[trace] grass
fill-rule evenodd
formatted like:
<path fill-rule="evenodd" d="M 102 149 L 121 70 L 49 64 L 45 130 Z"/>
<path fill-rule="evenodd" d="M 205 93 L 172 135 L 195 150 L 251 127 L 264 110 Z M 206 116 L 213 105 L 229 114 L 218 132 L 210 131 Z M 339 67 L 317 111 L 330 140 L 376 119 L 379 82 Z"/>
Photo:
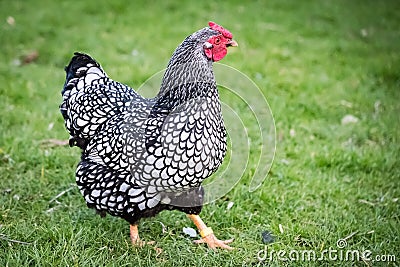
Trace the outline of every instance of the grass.
<path fill-rule="evenodd" d="M 219 3 L 213 1 L 172 3 L 149 1 L 140 3 L 132 1 L 0 1 L 0 3 L 0 200 L 0 266 L 314 266 L 399 266 L 400 228 L 399 218 L 400 176 L 400 56 L 399 3 L 395 1 L 267 1 Z M 101 218 L 88 209 L 74 184 L 74 171 L 81 152 L 67 147 L 45 148 L 39 141 L 51 138 L 66 139 L 67 135 L 58 108 L 64 77 L 63 69 L 74 51 L 84 51 L 96 57 L 114 79 L 137 87 L 154 73 L 164 68 L 172 52 L 186 35 L 206 25 L 208 20 L 214 20 L 231 30 L 240 47 L 230 52 L 223 62 L 241 71 L 257 83 L 268 100 L 275 118 L 277 135 L 277 150 L 271 171 L 261 188 L 250 194 L 248 187 L 250 174 L 255 171 L 254 152 L 250 155 L 251 164 L 243 179 L 224 197 L 204 208 L 202 218 L 223 238 L 235 238 L 236 251 L 211 251 L 205 247 L 191 244 L 191 238 L 182 233 L 182 227 L 192 226 L 183 213 L 165 211 L 155 218 L 142 221 L 139 227 L 144 240 L 156 240 L 161 253 L 148 246 L 138 249 L 129 245 L 128 224 L 123 220 L 111 217 Z M 377 255 L 395 255 L 396 262 L 350 261 L 282 261 L 275 257 L 272 262 L 257 260 L 257 252 L 314 250 L 318 253 L 330 247 L 337 248 L 336 241 L 348 237 L 346 250 L 372 251 L 372 260 Z M 18 61 L 33 50 L 40 54 L 36 61 L 22 66 Z M 341 120 L 348 113 L 360 119 L 356 124 L 342 124 Z M 264 230 L 273 234 L 274 242 L 264 245 L 261 234 Z M 255 128 L 249 126 L 249 136 L 254 135 Z M 226 210 L 229 201 L 234 202 L 233 208 Z M 59 193 L 67 190 L 65 194 L 52 201 Z"/>

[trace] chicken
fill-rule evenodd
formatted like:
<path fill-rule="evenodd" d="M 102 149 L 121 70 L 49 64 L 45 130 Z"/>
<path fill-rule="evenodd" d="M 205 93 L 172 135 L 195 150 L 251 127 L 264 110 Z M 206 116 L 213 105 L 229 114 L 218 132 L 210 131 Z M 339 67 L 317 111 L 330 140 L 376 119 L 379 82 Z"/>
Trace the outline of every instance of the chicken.
<path fill-rule="evenodd" d="M 227 53 L 227 46 L 237 46 L 230 32 L 219 25 L 210 21 L 209 26 L 198 31 L 189 36 L 178 46 L 169 62 L 162 81 L 159 93 L 154 98 L 148 99 L 141 96 L 131 88 L 109 78 L 98 63 L 86 54 L 76 53 L 66 68 L 66 79 L 62 93 L 63 100 L 60 107 L 70 137 L 69 145 L 82 148 L 82 155 L 76 171 L 76 182 L 88 206 L 94 209 L 103 216 L 107 213 L 124 219 L 130 223 L 130 237 L 134 245 L 144 244 L 139 237 L 137 225 L 140 219 L 153 216 L 164 210 L 178 210 L 186 213 L 198 228 L 202 238 L 195 243 L 207 243 L 209 247 L 232 249 L 228 244 L 233 240 L 221 241 L 216 238 L 211 228 L 207 227 L 198 215 L 202 208 L 204 191 L 200 184 L 218 169 L 222 162 L 226 152 L 226 134 L 217 87 L 211 63 L 221 60 Z"/>

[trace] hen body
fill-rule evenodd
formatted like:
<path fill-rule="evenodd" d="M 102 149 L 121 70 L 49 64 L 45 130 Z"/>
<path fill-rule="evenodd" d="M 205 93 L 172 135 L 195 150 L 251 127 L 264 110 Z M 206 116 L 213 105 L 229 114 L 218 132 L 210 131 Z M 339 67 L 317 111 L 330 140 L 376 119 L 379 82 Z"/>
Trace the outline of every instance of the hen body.
<path fill-rule="evenodd" d="M 95 208 L 99 213 L 122 217 L 132 225 L 137 223 L 139 219 L 152 216 L 165 209 L 177 209 L 189 214 L 198 214 L 201 210 L 203 199 L 202 181 L 211 175 L 222 163 L 226 150 L 226 133 L 223 121 L 220 102 L 212 67 L 213 58 L 208 58 L 204 51 L 204 44 L 210 37 L 221 34 L 217 29 L 205 28 L 187 37 L 172 55 L 163 78 L 160 90 L 156 97 L 150 99 L 142 97 L 130 87 L 110 79 L 96 61 L 86 54 L 76 53 L 66 68 L 66 81 L 62 93 L 63 99 L 60 109 L 70 136 L 70 146 L 76 145 L 82 149 L 82 155 L 76 171 L 76 182 L 89 207 Z"/>

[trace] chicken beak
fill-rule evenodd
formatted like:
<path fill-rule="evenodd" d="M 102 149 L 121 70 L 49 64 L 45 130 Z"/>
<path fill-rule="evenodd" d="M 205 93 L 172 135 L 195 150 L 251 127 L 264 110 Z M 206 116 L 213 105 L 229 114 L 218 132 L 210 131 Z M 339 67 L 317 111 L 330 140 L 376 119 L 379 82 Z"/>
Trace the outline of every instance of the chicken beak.
<path fill-rule="evenodd" d="M 232 46 L 230 47 L 237 47 L 238 45 L 238 43 L 236 41 L 232 40 L 230 40 L 227 44 L 226 46 L 228 47 Z"/>

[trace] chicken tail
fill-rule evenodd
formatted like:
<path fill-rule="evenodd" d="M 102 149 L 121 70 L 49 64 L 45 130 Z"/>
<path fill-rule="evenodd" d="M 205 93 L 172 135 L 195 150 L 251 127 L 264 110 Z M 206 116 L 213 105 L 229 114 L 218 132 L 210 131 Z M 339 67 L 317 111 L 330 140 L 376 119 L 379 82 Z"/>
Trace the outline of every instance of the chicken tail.
<path fill-rule="evenodd" d="M 81 91 L 85 95 L 84 91 L 87 86 L 92 84 L 96 80 L 98 81 L 103 78 L 107 78 L 107 76 L 98 63 L 88 55 L 86 54 L 76 52 L 70 62 L 69 65 L 65 67 L 66 75 L 66 80 L 62 91 L 63 101 L 59 108 L 65 121 L 66 128 L 70 131 L 70 138 L 69 142 L 70 146 L 76 146 L 83 148 L 87 145 L 88 139 L 88 129 L 85 130 L 85 125 L 87 129 L 88 121 L 83 121 L 82 118 L 83 114 L 89 115 L 84 105 L 89 102 L 81 101 L 84 99 L 76 100 L 76 94 Z M 85 101 L 88 101 L 88 97 L 86 97 Z"/>
<path fill-rule="evenodd" d="M 64 119 L 66 128 L 70 134 L 70 145 L 79 147 L 84 149 L 88 143 L 95 135 L 99 128 L 109 119 L 125 110 L 130 105 L 126 102 L 141 99 L 139 95 L 130 87 L 114 81 L 108 77 L 98 62 L 86 54 L 76 52 L 68 65 L 65 69 L 66 73 L 66 80 L 63 89 L 61 93 L 63 98 L 62 102 L 60 106 L 60 111 Z"/>
<path fill-rule="evenodd" d="M 97 77 L 90 77 L 92 81 L 94 78 L 98 79 L 107 76 L 101 68 L 100 64 L 88 55 L 83 53 L 75 52 L 73 57 L 70 62 L 69 65 L 65 67 L 66 75 L 66 79 L 63 91 L 62 92 L 62 96 L 67 90 L 73 87 L 68 85 L 72 79 L 85 77 L 85 82 L 89 82 L 89 79 L 87 79 L 88 70 L 93 67 L 97 72 L 91 74 L 97 74 Z"/>

